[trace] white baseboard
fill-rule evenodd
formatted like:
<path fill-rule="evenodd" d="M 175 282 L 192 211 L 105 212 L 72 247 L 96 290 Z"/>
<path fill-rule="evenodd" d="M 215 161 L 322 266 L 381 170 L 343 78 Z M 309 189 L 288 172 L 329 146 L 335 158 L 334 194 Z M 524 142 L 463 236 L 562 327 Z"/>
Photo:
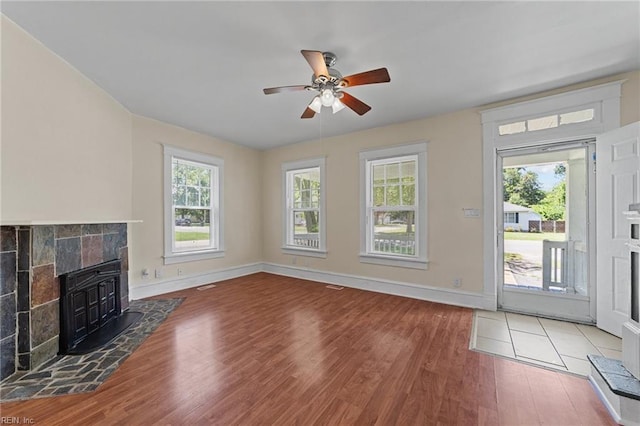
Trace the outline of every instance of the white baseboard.
<path fill-rule="evenodd" d="M 472 308 L 495 310 L 496 299 L 483 294 L 451 289 L 373 278 L 310 269 L 270 263 L 263 263 L 263 271 L 274 274 L 338 285 L 370 291 L 441 303 Z"/>
<path fill-rule="evenodd" d="M 409 283 L 310 269 L 270 263 L 255 263 L 198 274 L 175 277 L 142 285 L 136 285 L 129 288 L 129 295 L 131 300 L 140 299 L 190 288 L 260 272 L 264 272 L 330 284 L 335 284 L 358 289 L 459 306 L 491 310 L 495 310 L 495 297 L 482 294 L 425 285 L 420 285 Z"/>
<path fill-rule="evenodd" d="M 129 287 L 129 296 L 130 300 L 135 300 L 199 286 L 206 284 L 239 277 L 263 271 L 263 263 L 254 263 L 252 264 L 243 265 L 197 274 L 179 276 L 142 285 L 134 285 Z"/>
<path fill-rule="evenodd" d="M 609 390 L 604 380 L 600 377 L 594 377 L 594 374 L 597 375 L 600 373 L 593 372 L 593 366 L 592 368 L 592 373 L 588 379 L 592 387 L 599 398 L 608 411 L 614 421 L 619 424 L 622 424 L 622 419 L 616 409 L 612 404 L 610 400 L 611 398 L 613 400 L 616 396 L 611 392 Z"/>

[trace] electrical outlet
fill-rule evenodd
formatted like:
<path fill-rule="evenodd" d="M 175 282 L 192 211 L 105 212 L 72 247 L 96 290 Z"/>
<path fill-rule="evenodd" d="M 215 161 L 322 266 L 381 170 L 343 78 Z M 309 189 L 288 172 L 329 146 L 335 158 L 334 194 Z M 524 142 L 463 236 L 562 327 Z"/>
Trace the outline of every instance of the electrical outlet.
<path fill-rule="evenodd" d="M 142 278 L 145 279 L 149 277 L 149 272 L 148 268 L 144 268 L 141 272 Z"/>
<path fill-rule="evenodd" d="M 461 287 L 462 283 L 462 279 L 460 278 L 454 278 L 453 281 L 453 285 L 456 289 L 457 288 Z"/>
<path fill-rule="evenodd" d="M 178 268 L 177 271 L 177 275 L 179 275 L 179 276 L 183 274 L 183 272 L 182 268 Z"/>
<path fill-rule="evenodd" d="M 297 258 L 298 257 L 294 256 L 292 258 L 292 264 L 295 265 L 297 264 Z"/>
<path fill-rule="evenodd" d="M 162 278 L 162 270 L 160 269 L 155 269 L 155 278 Z"/>

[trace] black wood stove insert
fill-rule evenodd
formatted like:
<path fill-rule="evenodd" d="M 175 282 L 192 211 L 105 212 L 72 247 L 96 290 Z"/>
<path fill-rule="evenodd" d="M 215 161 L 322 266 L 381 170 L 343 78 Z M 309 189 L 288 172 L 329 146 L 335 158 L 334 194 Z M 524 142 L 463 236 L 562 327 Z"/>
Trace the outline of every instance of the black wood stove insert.
<path fill-rule="evenodd" d="M 120 292 L 121 260 L 113 260 L 83 269 L 60 275 L 60 327 L 59 350 L 60 355 L 87 353 L 105 345 L 123 332 L 142 317 L 142 313 L 125 311 L 121 313 Z"/>

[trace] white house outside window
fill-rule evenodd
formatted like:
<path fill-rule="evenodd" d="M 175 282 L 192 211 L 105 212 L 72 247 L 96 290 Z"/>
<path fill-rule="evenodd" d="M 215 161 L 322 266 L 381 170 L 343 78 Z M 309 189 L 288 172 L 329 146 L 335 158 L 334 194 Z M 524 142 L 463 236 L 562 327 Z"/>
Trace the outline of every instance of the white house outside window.
<path fill-rule="evenodd" d="M 360 153 L 361 169 L 361 178 L 363 183 L 361 249 L 360 260 L 364 262 L 418 268 L 425 268 L 427 260 L 426 255 L 426 143 L 423 143 Z"/>
<path fill-rule="evenodd" d="M 285 253 L 324 257 L 326 253 L 325 241 L 324 186 L 324 158 L 283 164 L 284 206 L 284 222 L 283 249 Z"/>
<path fill-rule="evenodd" d="M 164 150 L 165 162 L 165 264 L 223 256 L 222 219 L 221 205 L 223 160 L 215 157 L 165 146 Z"/>

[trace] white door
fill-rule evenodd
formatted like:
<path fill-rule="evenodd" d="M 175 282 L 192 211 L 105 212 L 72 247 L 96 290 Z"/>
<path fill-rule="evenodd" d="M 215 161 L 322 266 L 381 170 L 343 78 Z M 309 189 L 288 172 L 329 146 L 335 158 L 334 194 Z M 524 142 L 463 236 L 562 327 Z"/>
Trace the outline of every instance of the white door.
<path fill-rule="evenodd" d="M 630 284 L 630 261 L 628 249 L 624 244 L 628 241 L 630 229 L 629 223 L 622 212 L 628 210 L 629 204 L 640 202 L 640 121 L 598 136 L 596 146 L 597 171 L 596 175 L 597 201 L 597 303 L 597 326 L 610 333 L 620 337 L 623 323 L 628 319 L 631 293 Z"/>

